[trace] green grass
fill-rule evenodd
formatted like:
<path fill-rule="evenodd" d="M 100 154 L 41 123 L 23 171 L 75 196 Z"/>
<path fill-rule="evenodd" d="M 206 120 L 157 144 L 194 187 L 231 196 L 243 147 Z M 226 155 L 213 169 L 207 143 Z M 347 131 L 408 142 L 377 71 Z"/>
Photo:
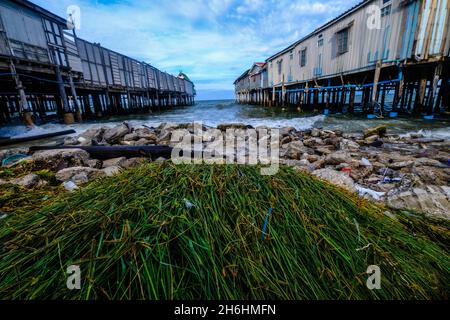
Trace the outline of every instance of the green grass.
<path fill-rule="evenodd" d="M 128 170 L 113 178 L 101 179 L 74 193 L 60 195 L 40 209 L 20 213 L 0 221 L 0 299 L 447 299 L 450 280 L 449 237 L 449 224 L 395 212 L 397 219 L 387 217 L 381 208 L 306 174 L 284 167 L 274 176 L 261 176 L 258 167 L 228 166 L 178 166 L 167 164 L 148 164 Z M 69 291 L 66 287 L 66 267 L 73 264 L 81 266 L 82 290 Z M 381 269 L 381 290 L 369 290 L 366 286 L 368 265 L 378 265 Z M 262 240 L 262 230 L 269 208 L 273 208 L 266 239 Z M 186 200 L 195 205 L 189 209 Z"/>

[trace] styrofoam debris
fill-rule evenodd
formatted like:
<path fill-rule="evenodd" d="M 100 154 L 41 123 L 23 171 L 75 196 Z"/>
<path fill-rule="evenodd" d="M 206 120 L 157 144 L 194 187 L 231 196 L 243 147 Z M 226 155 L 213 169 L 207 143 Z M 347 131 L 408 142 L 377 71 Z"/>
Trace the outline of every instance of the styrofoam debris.
<path fill-rule="evenodd" d="M 63 183 L 64 188 L 67 190 L 71 192 L 79 188 L 78 187 L 73 181 L 67 181 Z"/>
<path fill-rule="evenodd" d="M 384 192 L 377 192 L 377 191 L 362 187 L 362 186 L 355 184 L 355 187 L 361 197 L 368 197 L 377 200 L 382 200 L 386 193 Z"/>

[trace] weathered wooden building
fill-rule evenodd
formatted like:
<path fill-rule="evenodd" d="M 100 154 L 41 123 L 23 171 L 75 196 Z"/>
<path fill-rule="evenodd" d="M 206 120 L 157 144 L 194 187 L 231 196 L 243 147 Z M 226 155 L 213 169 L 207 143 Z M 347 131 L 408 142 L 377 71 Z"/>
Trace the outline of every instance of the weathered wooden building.
<path fill-rule="evenodd" d="M 421 113 L 444 113 L 449 111 L 450 1 L 446 0 L 367 0 L 362 2 L 288 47 L 267 59 L 268 83 L 255 91 L 263 90 L 257 102 L 267 105 L 294 105 L 303 109 L 335 111 L 362 111 L 369 114 L 390 112 Z M 244 100 L 238 99 L 242 103 L 254 103 L 249 93 Z M 236 85 L 236 95 L 240 95 L 239 89 Z"/>
<path fill-rule="evenodd" d="M 99 44 L 86 41 L 80 38 L 69 28 L 66 20 L 26 0 L 0 0 L 0 123 L 5 123 L 18 116 L 22 116 L 28 124 L 33 123 L 34 119 L 55 116 L 63 117 L 67 124 L 85 117 L 145 112 L 157 108 L 180 105 L 189 105 L 194 103 L 195 90 L 192 82 L 183 74 L 177 77 L 161 71 L 147 63 L 139 61 L 103 47 Z"/>

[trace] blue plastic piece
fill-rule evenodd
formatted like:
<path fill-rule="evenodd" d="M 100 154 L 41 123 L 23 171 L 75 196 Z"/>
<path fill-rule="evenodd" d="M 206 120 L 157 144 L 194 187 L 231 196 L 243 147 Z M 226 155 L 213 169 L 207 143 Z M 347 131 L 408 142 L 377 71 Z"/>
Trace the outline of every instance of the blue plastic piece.
<path fill-rule="evenodd" d="M 398 112 L 390 112 L 389 115 L 390 118 L 397 118 L 398 116 Z"/>
<path fill-rule="evenodd" d="M 429 116 L 424 116 L 423 119 L 428 120 L 433 120 L 434 119 L 434 115 L 427 115 Z"/>
<path fill-rule="evenodd" d="M 271 208 L 270 208 L 267 216 L 265 220 L 262 232 L 262 241 L 264 241 L 265 240 L 266 232 L 269 221 L 269 219 L 272 213 L 273 209 Z"/>
<path fill-rule="evenodd" d="M 329 109 L 325 109 L 324 111 L 324 115 L 329 115 Z"/>
<path fill-rule="evenodd" d="M 368 114 L 370 115 L 367 115 L 367 119 L 376 119 L 377 118 L 376 115 L 372 114 Z"/>

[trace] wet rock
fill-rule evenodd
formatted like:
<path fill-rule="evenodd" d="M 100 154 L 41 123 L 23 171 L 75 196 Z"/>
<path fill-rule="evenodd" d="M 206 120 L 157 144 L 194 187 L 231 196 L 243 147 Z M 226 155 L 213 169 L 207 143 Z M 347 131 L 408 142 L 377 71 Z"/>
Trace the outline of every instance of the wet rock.
<path fill-rule="evenodd" d="M 282 128 L 281 128 L 279 133 L 280 135 L 280 137 L 284 137 L 289 135 L 296 130 L 295 129 L 294 127 L 284 127 Z"/>
<path fill-rule="evenodd" d="M 29 189 L 42 185 L 42 181 L 41 181 L 40 177 L 35 174 L 28 174 L 26 176 L 11 180 L 10 183 L 21 186 L 25 188 Z"/>
<path fill-rule="evenodd" d="M 82 166 L 86 165 L 89 159 L 89 155 L 86 151 L 79 149 L 62 149 L 60 150 L 56 150 L 38 151 L 32 155 L 32 159 L 38 167 L 43 167 L 41 168 L 60 170 L 68 167 L 75 166 Z"/>
<path fill-rule="evenodd" d="M 374 135 L 370 136 L 364 139 L 364 144 L 368 145 L 372 145 L 374 142 L 378 141 L 379 138 L 378 135 Z"/>
<path fill-rule="evenodd" d="M 378 126 L 374 128 L 370 128 L 364 131 L 364 138 L 365 138 L 376 135 L 376 136 L 383 137 L 387 132 L 387 127 L 382 125 L 383 126 Z"/>
<path fill-rule="evenodd" d="M 132 128 L 130 126 L 127 122 L 122 123 L 122 124 L 108 130 L 104 133 L 103 137 L 106 142 L 110 144 L 118 143 L 124 136 L 130 133 L 131 133 Z"/>
<path fill-rule="evenodd" d="M 119 166 L 109 166 L 103 169 L 102 170 L 107 177 L 110 177 L 115 175 L 121 172 L 121 167 Z"/>
<path fill-rule="evenodd" d="M 319 129 L 315 128 L 311 129 L 311 131 L 310 135 L 313 137 L 320 137 L 321 135 L 321 131 Z"/>
<path fill-rule="evenodd" d="M 120 158 L 116 158 L 105 160 L 104 159 L 103 163 L 102 167 L 104 168 L 116 166 L 120 167 L 125 163 L 126 159 L 125 157 L 118 157 Z"/>
<path fill-rule="evenodd" d="M 103 177 L 107 174 L 101 170 L 87 167 L 72 167 L 61 170 L 56 173 L 56 179 L 62 182 L 71 181 L 77 184 L 82 184 L 87 182 L 93 179 Z"/>
<path fill-rule="evenodd" d="M 228 123 L 224 124 L 221 124 L 216 128 L 222 131 L 226 131 L 228 129 L 240 129 L 244 130 L 252 128 L 252 127 L 242 123 Z"/>
<path fill-rule="evenodd" d="M 392 195 L 388 195 L 386 202 L 390 207 L 397 209 L 404 209 L 422 212 L 430 216 L 450 219 L 450 201 L 449 196 L 450 192 L 450 188 L 445 186 L 427 186 L 424 188 L 415 188 L 411 190 Z"/>
<path fill-rule="evenodd" d="M 348 163 L 352 160 L 350 156 L 347 152 L 343 151 L 339 151 L 330 154 L 326 156 L 325 160 L 325 164 L 330 165 L 337 165 L 343 163 Z"/>
<path fill-rule="evenodd" d="M 104 138 L 103 138 L 105 131 L 106 131 L 110 129 L 106 127 L 103 127 L 99 128 L 89 129 L 82 133 L 77 139 L 78 144 L 82 146 L 96 145 L 104 143 Z"/>
<path fill-rule="evenodd" d="M 356 190 L 355 185 L 353 179 L 348 176 L 347 174 L 340 172 L 327 168 L 326 169 L 322 169 L 314 171 L 312 174 L 318 177 L 331 183 L 344 188 L 350 191 L 355 192 Z"/>
<path fill-rule="evenodd" d="M 441 185 L 445 185 L 450 183 L 450 170 L 446 169 L 439 169 L 435 167 L 421 166 L 420 167 L 416 167 L 412 169 L 412 173 L 416 175 L 422 181 L 426 184 L 430 184 L 432 185 L 436 184 Z"/>

